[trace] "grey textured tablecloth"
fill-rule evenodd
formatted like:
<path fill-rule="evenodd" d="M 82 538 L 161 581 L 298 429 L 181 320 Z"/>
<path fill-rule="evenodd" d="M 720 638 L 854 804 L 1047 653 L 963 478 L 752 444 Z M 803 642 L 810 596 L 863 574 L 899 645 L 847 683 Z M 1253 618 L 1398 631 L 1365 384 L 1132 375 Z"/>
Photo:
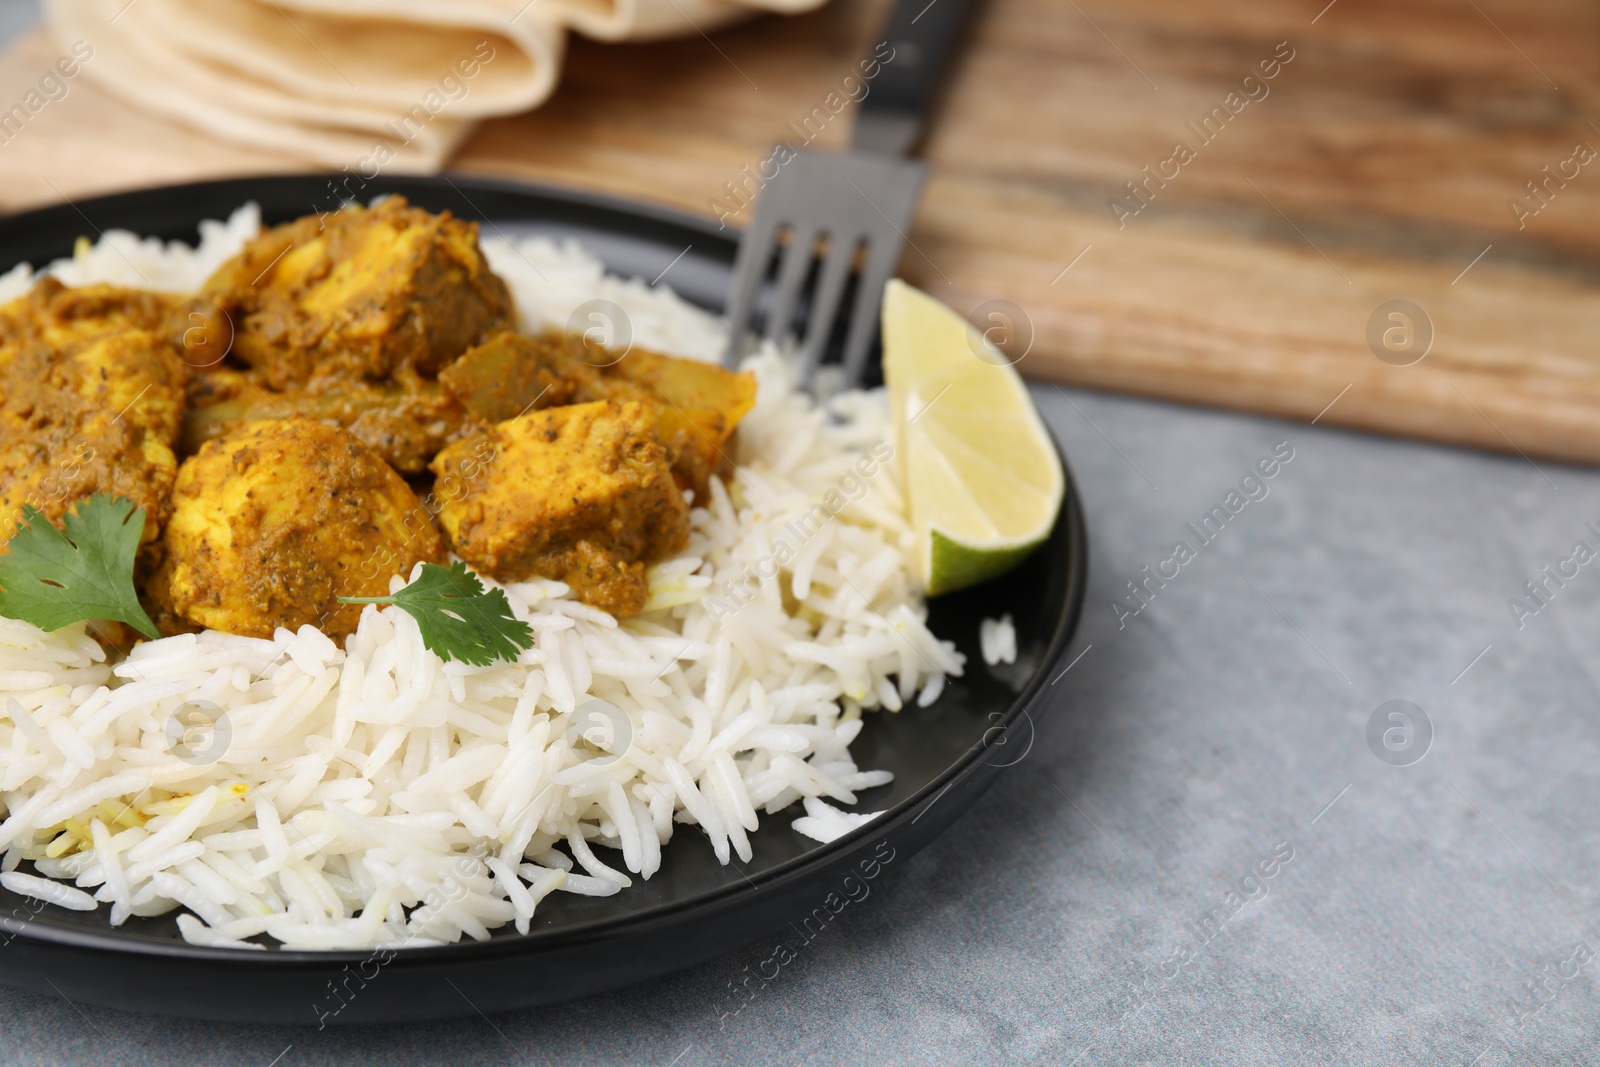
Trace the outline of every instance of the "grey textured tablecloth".
<path fill-rule="evenodd" d="M 1072 391 L 1036 386 L 1034 395 L 1066 447 L 1081 485 L 1091 536 L 1091 585 L 1085 620 L 1032 751 L 932 847 L 897 868 L 740 1013 L 732 986 L 769 950 L 759 944 L 664 980 L 539 1012 L 352 1031 L 241 1027 L 137 1017 L 0 989 L 0 1063 L 167 1065 L 542 1063 L 697 1065 L 730 1063 L 1371 1064 L 1578 1064 L 1598 1061 L 1600 934 L 1594 802 L 1600 782 L 1600 563 L 1586 566 L 1519 621 L 1507 601 L 1581 540 L 1600 550 L 1600 473 Z M 1191 529 L 1282 441 L 1294 455 L 1208 544 Z M 1196 551 L 1134 616 L 1125 583 L 1164 568 L 1180 539 Z M 29 24 L 30 3 L 0 3 L 0 36 Z M 1398 698 L 1421 707 L 1410 734 L 1378 707 Z"/>

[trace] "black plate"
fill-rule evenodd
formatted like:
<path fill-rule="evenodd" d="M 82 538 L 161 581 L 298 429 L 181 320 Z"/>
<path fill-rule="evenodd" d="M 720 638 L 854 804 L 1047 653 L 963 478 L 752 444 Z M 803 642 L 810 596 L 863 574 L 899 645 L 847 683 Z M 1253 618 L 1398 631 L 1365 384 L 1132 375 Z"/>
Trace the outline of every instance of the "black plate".
<path fill-rule="evenodd" d="M 823 846 L 790 829 L 798 808 L 766 819 L 751 839 L 756 858 L 743 869 L 718 865 L 705 838 L 686 827 L 671 842 L 658 875 L 608 899 L 557 893 L 544 902 L 528 936 L 507 927 L 489 941 L 393 953 L 223 950 L 189 945 L 179 937 L 173 915 L 110 927 L 105 912 L 72 913 L 0 890 L 0 982 L 49 995 L 130 1010 L 228 1020 L 342 1024 L 424 1019 L 514 1009 L 606 990 L 704 961 L 778 929 L 815 927 L 901 864 L 969 807 L 999 772 L 1025 755 L 1053 671 L 1077 624 L 1085 586 L 1087 541 L 1070 471 L 1066 499 L 1050 542 L 1007 578 L 932 602 L 931 628 L 966 654 L 969 667 L 930 708 L 870 715 L 852 751 L 860 767 L 893 770 L 895 783 L 862 794 L 859 810 L 887 810 L 884 815 L 842 839 Z M 420 206 L 482 221 L 485 233 L 567 235 L 584 243 L 614 272 L 652 279 L 671 264 L 667 283 L 689 300 L 712 311 L 721 309 L 738 235 L 704 220 L 662 209 L 557 189 L 462 177 L 382 178 L 353 191 L 362 199 L 400 192 Z M 197 220 L 222 217 L 253 199 L 271 224 L 338 205 L 327 176 L 234 180 L 139 191 L 29 212 L 0 220 L 0 270 L 27 260 L 37 266 L 70 253 L 75 238 L 120 227 L 146 236 L 197 241 Z M 1020 658 L 1014 670 L 989 670 L 978 652 L 978 621 L 1010 612 L 1016 623 Z"/>

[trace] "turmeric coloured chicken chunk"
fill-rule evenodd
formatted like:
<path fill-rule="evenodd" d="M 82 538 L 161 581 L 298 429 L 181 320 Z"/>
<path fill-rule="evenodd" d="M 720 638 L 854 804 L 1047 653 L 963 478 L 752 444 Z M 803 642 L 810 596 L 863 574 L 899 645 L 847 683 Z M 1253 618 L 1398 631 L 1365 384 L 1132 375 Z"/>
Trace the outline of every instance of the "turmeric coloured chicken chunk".
<path fill-rule="evenodd" d="M 535 337 L 507 331 L 492 337 L 469 350 L 439 374 L 439 385 L 462 404 L 472 417 L 484 423 L 496 423 L 515 418 L 532 410 L 604 399 L 598 371 L 576 356 L 566 341 L 566 335 L 550 333 Z"/>
<path fill-rule="evenodd" d="M 232 319 L 234 357 L 266 373 L 270 387 L 280 391 L 330 377 L 351 380 L 383 378 L 410 370 L 428 377 L 487 336 L 511 326 L 511 307 L 505 284 L 491 271 L 478 245 L 477 225 L 444 213 L 430 214 L 395 196 L 367 208 L 354 205 L 324 216 L 308 216 L 261 234 L 210 278 L 201 292 Z"/>
<path fill-rule="evenodd" d="M 301 416 L 248 423 L 209 443 L 180 467 L 165 539 L 166 561 L 152 583 L 151 594 L 159 608 L 194 625 L 270 639 L 276 627 L 296 628 L 307 622 L 340 639 L 356 629 L 361 607 L 337 603 L 338 596 L 386 596 L 391 575 L 407 576 L 417 562 L 442 562 L 445 550 L 437 530 L 405 480 L 347 431 Z"/>
<path fill-rule="evenodd" d="M 688 541 L 688 508 L 671 474 L 669 454 L 655 433 L 655 411 L 637 402 L 598 401 L 540 410 L 500 423 L 480 436 L 465 438 L 444 449 L 434 460 L 440 521 L 460 557 L 476 569 L 504 582 L 540 577 L 566 581 L 578 598 L 620 617 L 639 613 L 649 597 L 644 564 L 679 551 Z"/>
<path fill-rule="evenodd" d="M 168 294 L 101 284 L 69 288 L 53 276 L 41 277 L 27 294 L 0 307 L 0 362 L 4 362 L 22 339 L 33 339 L 59 350 L 73 350 L 100 337 L 129 330 L 164 331 L 180 298 Z"/>
<path fill-rule="evenodd" d="M 613 400 L 639 398 L 657 406 L 657 434 L 674 455 L 674 468 L 683 486 L 694 489 L 697 502 L 705 499 L 708 480 L 719 467 L 733 465 L 724 447 L 742 418 L 753 408 L 756 396 L 756 381 L 750 373 L 735 373 L 704 361 L 666 356 L 643 350 L 632 350 L 607 369 L 603 388 Z"/>
<path fill-rule="evenodd" d="M 186 369 L 164 332 L 165 319 L 177 301 L 166 296 L 101 285 L 72 290 L 47 277 L 25 296 L 0 308 L 0 537 L 10 537 L 26 505 L 35 506 L 57 525 L 74 504 L 99 492 L 128 498 L 146 511 L 142 562 L 152 564 L 177 470 L 174 450 L 183 415 Z"/>
<path fill-rule="evenodd" d="M 680 486 L 694 490 L 697 500 L 704 500 L 708 479 L 726 460 L 725 445 L 738 424 L 754 405 L 757 384 L 751 374 L 730 372 L 714 364 L 633 349 L 620 356 L 586 347 L 578 336 L 551 332 L 532 337 L 507 331 L 470 350 L 438 376 L 441 385 L 461 403 L 469 414 L 483 422 L 498 422 L 535 409 L 599 400 L 636 401 L 653 410 L 656 434 L 667 449 Z"/>
<path fill-rule="evenodd" d="M 196 452 L 204 442 L 224 434 L 246 422 L 303 414 L 349 431 L 402 474 L 420 474 L 443 445 L 471 426 L 469 415 L 456 399 L 431 381 L 396 382 L 391 380 L 342 382 L 319 391 L 295 390 L 276 392 L 263 387 L 261 371 L 220 367 L 196 376 L 191 385 L 180 445 L 185 452 Z"/>

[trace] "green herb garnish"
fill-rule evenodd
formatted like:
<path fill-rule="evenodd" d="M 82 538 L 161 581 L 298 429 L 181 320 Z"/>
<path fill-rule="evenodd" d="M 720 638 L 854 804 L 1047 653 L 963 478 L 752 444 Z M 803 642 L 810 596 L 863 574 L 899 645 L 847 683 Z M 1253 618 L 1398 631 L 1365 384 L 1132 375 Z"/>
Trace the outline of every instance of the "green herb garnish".
<path fill-rule="evenodd" d="M 18 526 L 8 543 L 8 554 L 0 557 L 0 614 L 52 631 L 81 620 L 110 620 L 123 622 L 154 640 L 160 632 L 141 606 L 133 582 L 134 560 L 144 529 L 146 513 L 127 498 L 98 494 L 76 504 L 64 517 L 65 533 L 52 524 L 36 506 L 24 505 Z"/>
<path fill-rule="evenodd" d="M 425 647 L 441 657 L 483 667 L 501 659 L 511 662 L 534 643 L 530 625 L 515 618 L 503 589 L 486 590 L 480 580 L 459 561 L 446 567 L 424 562 L 419 577 L 393 595 L 382 597 L 338 597 L 339 603 L 390 605 L 401 607 L 417 621 Z"/>

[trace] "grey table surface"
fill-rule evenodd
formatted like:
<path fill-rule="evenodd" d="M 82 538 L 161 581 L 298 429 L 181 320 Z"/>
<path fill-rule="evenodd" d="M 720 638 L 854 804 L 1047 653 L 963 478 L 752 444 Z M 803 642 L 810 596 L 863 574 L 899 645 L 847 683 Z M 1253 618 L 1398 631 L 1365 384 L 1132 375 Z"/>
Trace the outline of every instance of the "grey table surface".
<path fill-rule="evenodd" d="M 326 1030 L 232 1026 L 135 1016 L 0 989 L 0 1064 L 217 1065 L 544 1063 L 695 1065 L 730 1063 L 1373 1064 L 1585 1064 L 1599 1061 L 1600 848 L 1593 807 L 1600 780 L 1600 566 L 1586 566 L 1519 619 L 1507 602 L 1582 542 L 1600 550 L 1600 472 L 1041 386 L 1033 391 L 1079 478 L 1091 536 L 1091 580 L 1085 620 L 1032 748 L 947 834 L 882 880 L 742 1011 L 735 985 L 770 949 L 761 942 L 663 980 L 540 1011 L 421 1025 Z M 1186 529 L 1236 488 L 1251 466 L 1283 441 L 1294 456 L 1208 545 Z M 1180 539 L 1198 551 L 1134 616 L 1126 584 L 1170 558 Z M 0 1 L 0 40 L 31 24 L 35 3 Z M 1412 730 L 1380 706 L 1410 700 Z"/>

